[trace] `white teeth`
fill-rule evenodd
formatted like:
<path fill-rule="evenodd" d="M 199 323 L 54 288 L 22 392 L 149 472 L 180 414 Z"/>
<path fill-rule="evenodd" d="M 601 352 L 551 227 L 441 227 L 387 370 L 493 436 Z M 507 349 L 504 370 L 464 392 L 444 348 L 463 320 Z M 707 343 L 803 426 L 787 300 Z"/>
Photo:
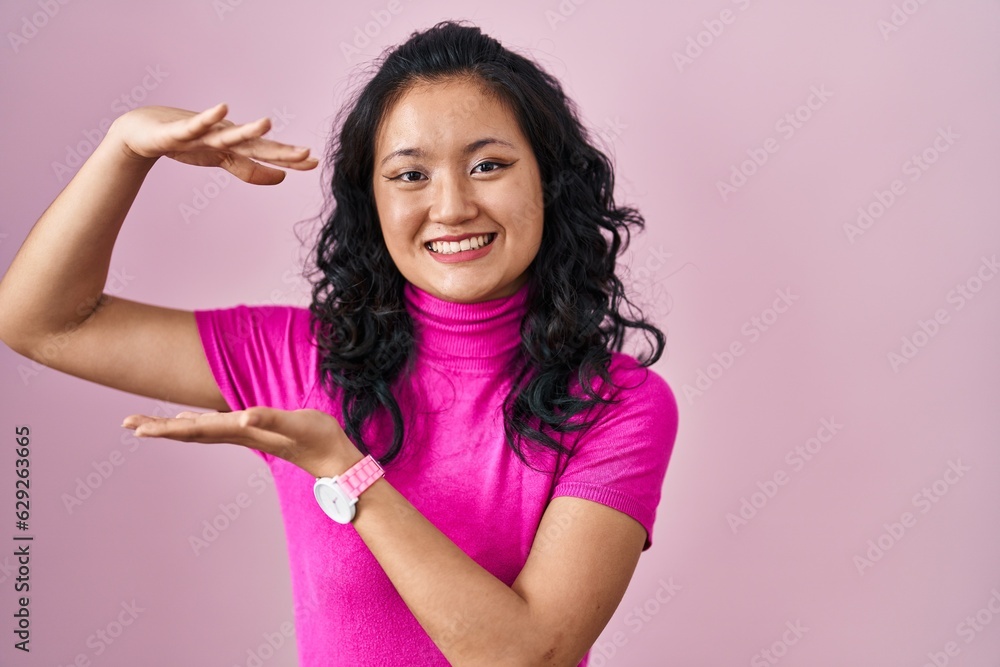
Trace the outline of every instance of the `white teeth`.
<path fill-rule="evenodd" d="M 440 254 L 452 254 L 463 251 L 473 249 L 477 249 L 487 244 L 496 234 L 489 234 L 465 239 L 458 242 L 431 242 L 426 245 L 433 251 Z"/>

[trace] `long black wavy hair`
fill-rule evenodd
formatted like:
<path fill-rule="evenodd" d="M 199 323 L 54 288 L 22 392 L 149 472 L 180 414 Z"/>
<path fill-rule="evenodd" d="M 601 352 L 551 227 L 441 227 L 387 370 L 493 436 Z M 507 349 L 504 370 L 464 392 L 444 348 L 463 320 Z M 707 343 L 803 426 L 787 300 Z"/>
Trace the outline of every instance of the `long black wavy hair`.
<path fill-rule="evenodd" d="M 510 51 L 476 27 L 446 20 L 410 38 L 375 61 L 376 73 L 338 113 L 339 134 L 332 135 L 322 178 L 330 178 L 333 205 L 315 244 L 311 312 L 313 331 L 320 353 L 323 388 L 333 396 L 335 386 L 342 388 L 344 431 L 363 454 L 371 453 L 362 436 L 362 426 L 380 407 L 390 411 L 394 441 L 378 462 L 386 466 L 400 453 L 403 440 L 403 418 L 390 387 L 414 358 L 414 328 L 403 299 L 404 278 L 391 258 L 380 228 L 372 187 L 376 133 L 385 115 L 413 84 L 441 82 L 453 78 L 472 80 L 513 112 L 539 164 L 544 193 L 543 230 L 540 250 L 531 264 L 526 316 L 521 323 L 519 357 L 521 365 L 503 405 L 505 440 L 523 463 L 530 466 L 519 439 L 531 441 L 539 451 L 571 452 L 545 431 L 564 433 L 589 427 L 594 422 L 570 423 L 572 417 L 599 404 L 613 403 L 590 389 L 595 376 L 610 384 L 611 350 L 621 352 L 626 327 L 641 328 L 655 337 L 652 353 L 639 361 L 644 368 L 661 358 L 666 336 L 641 316 L 634 321 L 618 313 L 622 301 L 628 302 L 623 284 L 615 274 L 616 258 L 629 244 L 629 227 L 644 228 L 644 219 L 635 208 L 615 205 L 613 167 L 606 155 L 594 147 L 558 81 L 533 61 Z M 575 374 L 586 397 L 570 395 L 570 380 Z"/>

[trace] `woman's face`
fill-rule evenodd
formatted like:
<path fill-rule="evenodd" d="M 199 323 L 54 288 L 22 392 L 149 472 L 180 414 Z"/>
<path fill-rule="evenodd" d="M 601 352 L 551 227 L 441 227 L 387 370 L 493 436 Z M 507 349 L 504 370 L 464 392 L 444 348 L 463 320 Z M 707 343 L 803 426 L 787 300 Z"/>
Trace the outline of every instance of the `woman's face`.
<path fill-rule="evenodd" d="M 373 185 L 376 206 L 383 236 L 394 263 L 408 282 L 444 300 L 471 303 L 513 295 L 528 278 L 528 268 L 540 248 L 543 222 L 543 193 L 539 168 L 528 140 L 522 134 L 514 116 L 496 102 L 483 95 L 477 85 L 466 81 L 450 80 L 444 83 L 414 85 L 387 113 L 376 140 Z M 427 242 L 443 237 L 459 237 L 459 245 L 446 244 L 428 249 Z M 487 234 L 488 245 L 476 250 L 472 238 Z"/>

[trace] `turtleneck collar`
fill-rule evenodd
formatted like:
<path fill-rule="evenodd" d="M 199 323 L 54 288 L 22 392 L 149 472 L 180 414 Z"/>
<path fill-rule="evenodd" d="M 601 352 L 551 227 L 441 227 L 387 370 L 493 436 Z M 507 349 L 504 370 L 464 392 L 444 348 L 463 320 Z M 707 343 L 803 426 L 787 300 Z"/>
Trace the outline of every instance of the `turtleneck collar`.
<path fill-rule="evenodd" d="M 520 344 L 520 326 L 528 307 L 528 297 L 531 281 L 531 277 L 513 295 L 471 304 L 445 301 L 405 281 L 404 287 L 404 302 L 414 324 L 415 343 L 418 356 L 448 369 L 483 373 L 506 370 L 516 358 Z"/>

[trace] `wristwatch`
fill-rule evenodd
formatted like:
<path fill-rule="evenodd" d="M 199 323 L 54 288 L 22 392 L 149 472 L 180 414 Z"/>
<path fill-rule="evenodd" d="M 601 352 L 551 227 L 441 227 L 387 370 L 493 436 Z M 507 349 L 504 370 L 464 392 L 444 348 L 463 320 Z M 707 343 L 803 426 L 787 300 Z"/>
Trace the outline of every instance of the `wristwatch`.
<path fill-rule="evenodd" d="M 353 521 L 356 513 L 356 505 L 359 495 L 376 481 L 384 476 L 384 470 L 375 459 L 368 455 L 342 474 L 334 477 L 318 477 L 314 485 L 314 491 L 318 504 L 330 518 L 342 524 L 347 524 Z"/>

